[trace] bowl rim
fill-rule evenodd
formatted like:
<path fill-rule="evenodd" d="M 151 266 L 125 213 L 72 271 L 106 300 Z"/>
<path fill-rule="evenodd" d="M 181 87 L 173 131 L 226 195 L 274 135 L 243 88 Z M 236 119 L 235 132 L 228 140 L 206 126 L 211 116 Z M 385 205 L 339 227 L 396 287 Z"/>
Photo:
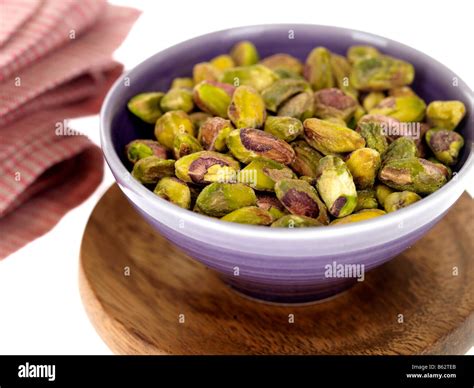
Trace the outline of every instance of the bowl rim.
<path fill-rule="evenodd" d="M 458 79 L 460 89 L 473 104 L 473 96 L 465 92 L 470 90 L 467 84 L 445 65 L 428 55 L 400 42 L 374 34 L 359 30 L 340 27 L 315 24 L 293 23 L 278 23 L 274 24 L 265 24 L 249 25 L 224 29 L 204 34 L 178 43 L 152 55 L 131 69 L 125 72 L 117 79 L 109 90 L 103 102 L 100 113 L 100 135 L 101 147 L 106 161 L 120 187 L 125 187 L 151 204 L 157 211 L 168 213 L 185 222 L 190 222 L 204 228 L 218 232 L 243 237 L 253 237 L 270 239 L 281 238 L 287 240 L 320 239 L 365 233 L 389 226 L 403 223 L 408 219 L 419 216 L 430 210 L 430 204 L 448 197 L 456 192 L 468 177 L 474 165 L 473 143 L 466 143 L 465 147 L 470 147 L 469 154 L 461 168 L 450 181 L 438 190 L 410 206 L 382 216 L 355 223 L 341 224 L 318 228 L 300 228 L 296 231 L 291 228 L 273 228 L 251 225 L 239 224 L 225 221 L 196 213 L 173 204 L 157 196 L 133 178 L 115 151 L 112 140 L 111 121 L 107 122 L 106 118 L 112 117 L 113 106 L 111 102 L 122 86 L 123 78 L 132 76 L 153 61 L 156 56 L 162 56 L 173 51 L 182 49 L 187 46 L 192 46 L 200 41 L 226 33 L 238 32 L 243 33 L 248 29 L 250 33 L 258 29 L 287 28 L 293 29 L 299 28 L 311 28 L 350 34 L 357 34 L 357 38 L 398 46 L 397 48 L 424 57 L 432 63 L 443 70 L 449 72 Z M 473 120 L 470 120 L 467 129 L 472 131 Z M 142 209 L 152 217 L 156 218 L 147 211 Z"/>

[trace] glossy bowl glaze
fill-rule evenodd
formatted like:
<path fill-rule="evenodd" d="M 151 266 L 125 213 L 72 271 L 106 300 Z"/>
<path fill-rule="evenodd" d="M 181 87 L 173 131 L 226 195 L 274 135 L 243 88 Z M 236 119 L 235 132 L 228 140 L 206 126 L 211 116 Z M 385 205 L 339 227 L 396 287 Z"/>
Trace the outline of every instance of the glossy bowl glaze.
<path fill-rule="evenodd" d="M 472 92 L 466 84 L 450 70 L 425 54 L 397 42 L 364 32 L 325 26 L 284 24 L 242 27 L 211 33 L 179 44 L 154 55 L 127 73 L 115 83 L 105 100 L 101 113 L 101 140 L 105 158 L 118 184 L 135 208 L 156 230 L 197 260 L 216 271 L 230 284 L 243 293 L 257 298 L 278 302 L 305 302 L 325 298 L 343 290 L 356 282 L 353 274 L 345 272 L 346 277 L 330 276 L 333 268 L 355 268 L 348 265 L 357 265 L 366 272 L 396 256 L 419 239 L 440 220 L 465 189 L 468 172 L 473 164 Z M 349 46 L 356 44 L 371 44 L 387 54 L 407 60 L 416 67 L 416 76 L 413 88 L 425 101 L 455 99 L 463 101 L 469 110 L 459 129 L 466 141 L 454 178 L 438 191 L 419 202 L 397 212 L 355 224 L 319 228 L 283 229 L 242 225 L 220 221 L 182 209 L 158 197 L 130 176 L 124 158 L 124 146 L 133 139 L 152 137 L 153 127 L 138 121 L 126 110 L 127 100 L 140 92 L 154 90 L 167 90 L 173 77 L 190 76 L 194 63 L 206 61 L 219 54 L 228 52 L 234 43 L 245 39 L 254 42 L 262 57 L 280 52 L 289 53 L 303 60 L 313 47 L 324 46 L 337 53 L 344 54 Z"/>

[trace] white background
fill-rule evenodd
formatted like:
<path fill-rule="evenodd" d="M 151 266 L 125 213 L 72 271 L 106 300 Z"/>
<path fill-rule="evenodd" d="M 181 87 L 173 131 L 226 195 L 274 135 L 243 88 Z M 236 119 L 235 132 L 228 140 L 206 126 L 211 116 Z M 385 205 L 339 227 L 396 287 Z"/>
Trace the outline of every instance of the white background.
<path fill-rule="evenodd" d="M 445 64 L 470 85 L 474 85 L 472 46 L 472 8 L 468 2 L 424 1 L 400 1 L 389 3 L 378 1 L 312 1 L 308 0 L 272 1 L 243 0 L 226 2 L 217 0 L 175 1 L 116 0 L 112 3 L 134 6 L 144 11 L 125 42 L 115 55 L 128 69 L 155 53 L 171 45 L 204 33 L 236 26 L 266 23 L 307 23 L 333 25 L 367 31 L 400 41 L 424 52 Z M 97 190 L 85 203 L 68 213 L 52 231 L 0 262 L 0 354 L 112 354 L 90 324 L 83 308 L 78 291 L 78 257 L 81 238 L 87 219 L 94 206 L 104 192 L 114 181 L 107 169 L 104 181 Z M 98 141 L 98 117 L 94 116 L 72 121 L 71 126 L 85 133 L 94 141 Z M 472 178 L 469 192 L 474 193 L 474 186 Z"/>

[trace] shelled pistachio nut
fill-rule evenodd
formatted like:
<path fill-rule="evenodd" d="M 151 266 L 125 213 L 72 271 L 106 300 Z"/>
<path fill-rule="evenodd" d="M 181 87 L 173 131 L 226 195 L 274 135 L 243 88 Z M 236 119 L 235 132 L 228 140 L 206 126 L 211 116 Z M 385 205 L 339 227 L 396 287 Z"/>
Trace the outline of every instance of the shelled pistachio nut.
<path fill-rule="evenodd" d="M 460 151 L 464 145 L 464 138 L 459 134 L 451 130 L 439 129 L 429 129 L 426 134 L 426 141 L 428 145 L 437 159 L 444 164 L 450 166 L 454 165 L 457 163 Z"/>
<path fill-rule="evenodd" d="M 422 120 L 425 114 L 426 106 L 425 102 L 417 96 L 388 97 L 379 102 L 380 103 L 369 111 L 369 114 L 378 114 L 392 117 L 403 122 L 417 122 Z"/>
<path fill-rule="evenodd" d="M 302 74 L 303 70 L 303 64 L 296 58 L 288 54 L 283 53 L 279 53 L 267 57 L 261 60 L 260 63 L 265 66 L 274 71 L 284 70 L 284 71 L 293 73 L 298 74 Z"/>
<path fill-rule="evenodd" d="M 314 90 L 318 90 L 326 88 L 332 88 L 334 85 L 334 80 L 331 65 L 331 53 L 325 47 L 315 47 L 309 54 L 306 60 L 304 71 L 304 75 Z"/>
<path fill-rule="evenodd" d="M 236 128 L 244 128 L 249 127 L 254 128 L 258 128 L 262 127 L 265 121 L 266 115 L 265 105 L 264 101 L 258 92 L 250 86 L 239 86 L 234 91 L 231 102 L 228 108 L 228 116 Z"/>
<path fill-rule="evenodd" d="M 220 117 L 213 117 L 206 120 L 201 126 L 199 130 L 198 139 L 206 150 L 213 151 L 222 152 L 227 149 L 226 140 L 229 133 L 234 129 L 230 121 L 231 120 L 226 120 Z"/>
<path fill-rule="evenodd" d="M 277 80 L 268 87 L 262 91 L 262 97 L 265 103 L 266 109 L 272 112 L 277 112 L 279 107 L 287 100 L 291 97 L 299 93 L 307 91 L 311 91 L 311 86 L 304 80 L 288 78 Z"/>
<path fill-rule="evenodd" d="M 260 191 L 274 191 L 274 187 L 276 182 L 282 179 L 289 179 L 296 178 L 296 176 L 291 169 L 280 163 L 270 159 L 260 158 L 255 158 L 245 167 L 241 170 L 238 176 L 238 182 L 247 184 L 253 188 Z"/>
<path fill-rule="evenodd" d="M 422 199 L 419 195 L 413 192 L 407 191 L 401 192 L 394 192 L 390 194 L 385 198 L 384 203 L 384 208 L 387 213 L 393 212 L 402 208 L 409 206 L 409 205 L 418 201 Z"/>
<path fill-rule="evenodd" d="M 194 86 L 194 82 L 192 78 L 188 77 L 178 77 L 173 79 L 171 84 L 170 89 L 182 89 L 180 88 L 188 89 L 192 90 Z"/>
<path fill-rule="evenodd" d="M 273 222 L 273 218 L 269 211 L 263 209 L 256 206 L 247 206 L 233 211 L 230 213 L 222 217 L 221 220 L 238 223 L 244 224 L 255 225 L 269 225 Z"/>
<path fill-rule="evenodd" d="M 227 111 L 231 101 L 235 88 L 230 85 L 214 81 L 203 81 L 194 87 L 193 96 L 195 104 L 203 111 L 223 118 L 227 118 Z"/>
<path fill-rule="evenodd" d="M 192 111 L 194 107 L 193 98 L 193 94 L 191 90 L 184 88 L 175 88 L 169 90 L 163 97 L 160 102 L 160 106 L 163 112 L 166 112 L 176 110 L 180 110 L 188 113 Z"/>
<path fill-rule="evenodd" d="M 190 154 L 200 151 L 202 151 L 202 147 L 198 140 L 193 136 L 187 133 L 178 133 L 175 137 L 173 143 L 173 152 L 176 159 L 178 159 Z"/>
<path fill-rule="evenodd" d="M 192 123 L 187 114 L 183 111 L 171 111 L 166 113 L 158 119 L 156 123 L 154 132 L 156 137 L 160 144 L 169 149 L 173 149 L 173 144 L 175 136 L 180 133 L 187 133 L 194 136 L 194 128 Z"/>
<path fill-rule="evenodd" d="M 164 199 L 181 207 L 186 209 L 190 209 L 191 203 L 191 193 L 189 188 L 187 184 L 175 177 L 164 177 L 159 181 L 154 190 L 154 193 Z"/>
<path fill-rule="evenodd" d="M 382 92 L 370 92 L 364 97 L 363 102 L 363 108 L 367 111 L 369 111 L 377 106 L 380 102 L 386 98 L 385 94 Z"/>
<path fill-rule="evenodd" d="M 147 123 L 151 124 L 155 124 L 156 120 L 161 117 L 163 113 L 160 107 L 160 103 L 165 93 L 159 92 L 147 92 L 136 95 L 130 99 L 127 105 L 129 111 L 139 118 Z"/>
<path fill-rule="evenodd" d="M 277 113 L 278 116 L 287 116 L 291 117 L 296 118 L 302 121 L 313 116 L 314 114 L 314 97 L 312 92 L 304 92 L 296 95 L 292 97 L 282 104 Z"/>
<path fill-rule="evenodd" d="M 376 195 L 375 190 L 371 189 L 367 189 L 363 190 L 357 191 L 357 204 L 353 212 L 357 212 L 361 210 L 368 209 L 377 209 L 378 207 L 378 202 L 376 198 Z"/>
<path fill-rule="evenodd" d="M 379 57 L 381 54 L 378 49 L 372 46 L 364 45 L 355 45 L 348 48 L 347 57 L 350 63 L 354 64 L 361 60 Z"/>
<path fill-rule="evenodd" d="M 312 227 L 323 226 L 323 224 L 313 218 L 297 215 L 292 214 L 283 216 L 271 224 L 271 227 L 288 228 L 293 228 Z"/>
<path fill-rule="evenodd" d="M 126 148 L 126 152 L 127 158 L 131 163 L 135 163 L 139 160 L 149 156 L 154 156 L 158 157 L 162 159 L 166 159 L 167 155 L 166 149 L 157 142 L 157 141 L 145 139 L 138 139 L 134 140 L 127 144 Z"/>
<path fill-rule="evenodd" d="M 381 162 L 381 157 L 378 151 L 371 148 L 360 148 L 350 153 L 345 162 L 353 178 L 356 187 L 361 190 L 371 188 L 373 187 Z"/>
<path fill-rule="evenodd" d="M 193 68 L 193 81 L 194 85 L 196 85 L 203 81 L 209 81 L 211 82 L 218 81 L 221 76 L 221 72 L 215 66 L 208 62 L 202 62 L 197 64 Z"/>
<path fill-rule="evenodd" d="M 235 67 L 236 64 L 231 56 L 223 54 L 224 55 L 219 55 L 211 59 L 210 63 L 216 68 L 220 71 L 223 71 L 227 69 Z"/>
<path fill-rule="evenodd" d="M 450 101 L 434 101 L 429 104 L 426 111 L 426 114 L 428 122 L 432 127 L 438 127 L 443 129 L 452 130 L 456 128 L 463 118 L 465 116 L 466 110 L 464 103 L 456 100 Z"/>
<path fill-rule="evenodd" d="M 349 79 L 351 71 L 351 65 L 348 60 L 344 57 L 340 55 L 333 53 L 332 52 L 330 60 L 332 72 L 334 77 L 336 86 L 346 94 L 356 99 L 358 98 L 358 92 L 350 83 Z"/>
<path fill-rule="evenodd" d="M 306 142 L 307 141 L 302 140 L 301 140 L 290 143 L 295 152 L 295 160 L 290 166 L 296 173 L 302 176 L 307 176 L 315 179 L 319 161 L 323 156 Z"/>
<path fill-rule="evenodd" d="M 402 159 L 416 157 L 418 152 L 415 142 L 411 139 L 406 137 L 401 137 L 394 140 L 388 147 L 383 155 L 382 161 L 385 163 L 392 159 Z"/>
<path fill-rule="evenodd" d="M 220 81 L 226 83 L 236 86 L 235 87 L 243 85 L 251 86 L 252 87 L 259 92 L 268 87 L 279 78 L 275 72 L 265 66 L 257 63 L 256 65 L 235 67 L 224 71 Z"/>
<path fill-rule="evenodd" d="M 346 123 L 352 117 L 356 110 L 358 102 L 352 97 L 346 94 L 342 91 L 336 88 L 330 88 L 326 89 L 322 89 L 315 92 L 314 99 L 315 106 L 314 111 L 315 116 L 322 119 L 336 118 L 344 120 Z"/>
<path fill-rule="evenodd" d="M 241 41 L 234 45 L 231 50 L 230 55 L 237 66 L 245 66 L 252 65 L 258 63 L 259 59 L 259 55 L 257 50 L 255 46 L 252 42 L 248 41 Z"/>
<path fill-rule="evenodd" d="M 382 210 L 378 209 L 365 209 L 353 214 L 332 221 L 329 225 L 338 225 L 351 223 L 364 221 L 384 215 L 386 212 Z"/>
<path fill-rule="evenodd" d="M 284 207 L 281 203 L 275 196 L 267 194 L 263 194 L 259 193 L 261 194 L 257 194 L 257 205 L 258 207 L 268 211 L 272 216 L 274 221 L 282 217 L 288 213 Z"/>
<path fill-rule="evenodd" d="M 382 208 L 384 207 L 384 203 L 387 196 L 392 193 L 394 192 L 394 190 L 384 184 L 379 183 L 375 185 L 375 194 L 377 201 Z"/>
<path fill-rule="evenodd" d="M 269 116 L 266 120 L 264 126 L 264 131 L 269 133 L 285 141 L 289 142 L 294 140 L 303 133 L 303 125 L 300 120 L 292 117 L 286 116 Z"/>
<path fill-rule="evenodd" d="M 148 157 L 138 160 L 134 165 L 132 172 L 132 176 L 139 181 L 144 184 L 156 184 L 161 178 L 165 177 L 169 177 L 174 175 L 174 167 L 175 161 L 163 159 L 156 156 L 148 156 Z"/>

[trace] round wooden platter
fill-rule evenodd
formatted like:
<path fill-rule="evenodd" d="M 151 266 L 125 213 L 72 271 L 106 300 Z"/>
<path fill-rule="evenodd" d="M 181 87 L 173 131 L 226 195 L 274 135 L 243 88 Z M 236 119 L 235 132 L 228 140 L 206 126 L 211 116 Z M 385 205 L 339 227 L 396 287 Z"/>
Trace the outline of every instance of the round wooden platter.
<path fill-rule="evenodd" d="M 86 310 L 98 332 L 111 349 L 118 354 L 427 354 L 463 354 L 474 344 L 474 323 L 473 200 L 465 193 L 443 220 L 415 245 L 394 260 L 366 274 L 365 280 L 344 293 L 325 301 L 306 305 L 272 305 L 248 299 L 236 293 L 219 279 L 217 275 L 186 255 L 152 229 L 134 210 L 117 187 L 113 185 L 95 207 L 85 230 L 81 250 L 80 288 Z"/>

